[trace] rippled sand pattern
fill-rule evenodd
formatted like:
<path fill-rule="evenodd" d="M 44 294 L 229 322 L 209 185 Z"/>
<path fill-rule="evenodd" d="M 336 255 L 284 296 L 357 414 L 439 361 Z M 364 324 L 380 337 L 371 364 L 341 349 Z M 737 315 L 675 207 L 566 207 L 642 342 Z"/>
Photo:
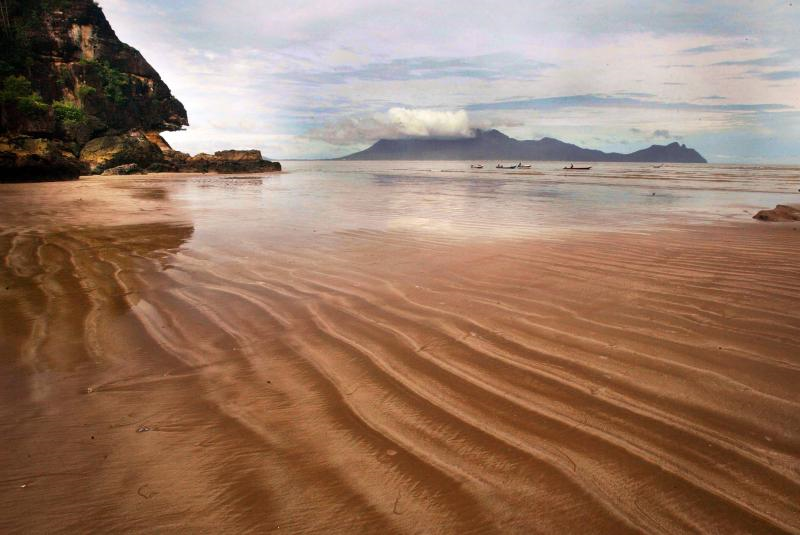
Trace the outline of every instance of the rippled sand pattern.
<path fill-rule="evenodd" d="M 799 225 L 764 225 L 737 215 L 749 200 L 719 201 L 689 222 L 665 208 L 619 228 L 565 229 L 551 203 L 582 202 L 579 186 L 564 189 L 555 201 L 529 200 L 530 225 L 517 192 L 479 201 L 480 180 L 470 189 L 421 175 L 386 185 L 357 175 L 314 192 L 322 179 L 299 173 L 234 181 L 216 177 L 93 178 L 80 183 L 17 185 L 0 190 L 0 427 L 0 532 L 51 533 L 56 531 L 363 533 L 800 533 L 800 234 Z M 383 186 L 391 189 L 397 206 L 413 204 L 409 191 L 432 197 L 427 207 L 395 214 L 440 223 L 425 230 L 377 218 L 394 207 L 373 208 Z M 460 192 L 491 217 L 447 217 L 442 207 Z M 717 210 L 729 224 L 707 225 Z M 790 194 L 772 189 L 773 205 Z"/>

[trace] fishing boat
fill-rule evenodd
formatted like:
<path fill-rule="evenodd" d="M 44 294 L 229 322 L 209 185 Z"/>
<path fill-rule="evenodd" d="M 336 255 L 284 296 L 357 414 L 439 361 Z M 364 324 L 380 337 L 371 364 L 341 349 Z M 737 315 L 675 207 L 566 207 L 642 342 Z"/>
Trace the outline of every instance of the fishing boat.
<path fill-rule="evenodd" d="M 481 164 L 472 164 L 470 167 L 473 169 L 482 169 L 485 167 Z"/>
<path fill-rule="evenodd" d="M 503 164 L 498 163 L 496 167 L 498 169 L 516 169 L 517 167 L 517 165 L 505 166 L 501 165 Z"/>
<path fill-rule="evenodd" d="M 575 167 L 572 163 L 571 165 L 567 167 L 563 167 L 564 170 L 587 170 L 591 169 L 591 166 L 577 167 Z"/>
<path fill-rule="evenodd" d="M 532 166 L 529 164 L 522 164 L 521 162 L 517 164 L 517 168 L 522 169 L 530 169 Z"/>

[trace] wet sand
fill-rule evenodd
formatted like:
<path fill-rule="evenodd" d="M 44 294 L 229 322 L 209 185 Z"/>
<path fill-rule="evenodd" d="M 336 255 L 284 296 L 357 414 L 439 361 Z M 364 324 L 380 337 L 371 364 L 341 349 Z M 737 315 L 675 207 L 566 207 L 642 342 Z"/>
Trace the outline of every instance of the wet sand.
<path fill-rule="evenodd" d="M 93 178 L 78 183 L 7 185 L 0 192 L 0 432 L 0 532 L 50 533 L 57 531 L 363 533 L 800 533 L 800 225 L 728 220 L 720 224 L 690 224 L 667 214 L 659 225 L 630 229 L 556 229 L 549 232 L 480 236 L 362 224 L 346 226 L 302 216 L 306 199 L 284 206 L 278 193 L 267 197 L 260 179 L 163 177 Z"/>

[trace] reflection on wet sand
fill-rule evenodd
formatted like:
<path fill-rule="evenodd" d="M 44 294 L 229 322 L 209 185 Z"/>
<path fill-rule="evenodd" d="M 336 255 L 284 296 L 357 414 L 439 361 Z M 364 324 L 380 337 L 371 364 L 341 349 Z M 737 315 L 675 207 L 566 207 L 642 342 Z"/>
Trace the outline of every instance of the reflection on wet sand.
<path fill-rule="evenodd" d="M 112 344 L 115 334 L 108 324 L 127 312 L 137 300 L 136 279 L 130 279 L 138 271 L 164 270 L 167 259 L 192 235 L 193 227 L 179 224 L 152 223 L 104 228 L 73 229 L 63 232 L 6 232 L 0 235 L 0 254 L 4 260 L 0 283 L 3 288 L 0 324 L 6 328 L 9 336 L 3 336 L 5 355 L 18 355 L 21 364 L 35 371 L 72 370 L 77 366 L 91 362 L 99 363 L 114 353 L 97 351 L 104 344 L 97 338 L 107 338 Z"/>
<path fill-rule="evenodd" d="M 488 206 L 471 222 L 458 216 L 428 232 L 382 229 L 364 201 L 337 198 L 335 184 L 317 193 L 278 179 L 230 187 L 212 177 L 86 182 L 79 194 L 69 184 L 30 197 L 29 205 L 7 204 L 0 234 L 0 327 L 1 359 L 0 531 L 215 531 L 505 533 L 568 533 L 797 532 L 800 528 L 800 350 L 800 251 L 793 226 L 672 224 L 667 230 L 610 233 L 609 229 L 517 235 L 524 222 L 512 206 L 517 229 L 490 240 L 464 238 L 503 219 Z M 342 215 L 323 227 L 318 197 L 336 204 Z M 439 197 L 411 216 L 444 221 Z M 96 203 L 93 213 L 83 213 L 78 197 Z M 438 193 L 419 183 L 417 200 Z M 292 204 L 281 201 L 283 191 L 292 191 Z"/>

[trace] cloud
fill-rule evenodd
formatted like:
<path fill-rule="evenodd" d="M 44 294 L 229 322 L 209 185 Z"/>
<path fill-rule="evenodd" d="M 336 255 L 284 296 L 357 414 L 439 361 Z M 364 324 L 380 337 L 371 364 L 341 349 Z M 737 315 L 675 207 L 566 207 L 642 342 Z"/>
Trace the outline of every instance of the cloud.
<path fill-rule="evenodd" d="M 471 124 L 467 112 L 463 110 L 452 111 L 396 107 L 389 109 L 386 113 L 363 116 L 346 117 L 310 131 L 308 137 L 337 145 L 349 145 L 374 141 L 378 139 L 394 139 L 427 137 L 438 138 L 461 138 L 473 136 L 474 128 Z"/>
<path fill-rule="evenodd" d="M 641 92 L 627 91 L 619 91 L 614 94 L 621 96 L 627 97 L 642 98 L 652 98 L 658 96 L 652 93 Z"/>
<path fill-rule="evenodd" d="M 530 60 L 518 55 L 502 53 L 463 57 L 464 58 L 432 56 L 401 58 L 388 61 L 374 62 L 358 65 L 328 65 L 315 69 L 305 66 L 301 69 L 280 73 L 277 77 L 291 81 L 318 84 L 345 84 L 355 80 L 368 81 L 396 81 L 429 80 L 444 78 L 470 78 L 486 80 L 535 80 L 547 69 L 555 67 L 554 64 Z"/>
<path fill-rule="evenodd" d="M 717 52 L 725 49 L 717 45 L 705 45 L 696 47 L 688 48 L 681 51 L 686 54 L 701 54 Z"/>
<path fill-rule="evenodd" d="M 383 113 L 376 113 L 369 115 L 353 115 L 333 120 L 322 126 L 311 130 L 306 134 L 309 139 L 320 141 L 333 145 L 361 145 L 382 139 L 433 138 L 446 139 L 472 137 L 477 129 L 487 130 L 492 128 L 519 127 L 525 124 L 519 117 L 496 115 L 484 115 L 480 117 L 472 117 L 464 110 L 451 111 L 432 109 L 400 107 L 394 107 Z"/>
<path fill-rule="evenodd" d="M 777 71 L 765 73 L 761 73 L 759 77 L 766 80 L 784 80 L 795 79 L 800 78 L 800 70 L 785 70 L 781 71 Z"/>
<path fill-rule="evenodd" d="M 667 102 L 652 100 L 645 100 L 627 97 L 623 98 L 604 95 L 578 95 L 494 102 L 476 103 L 466 106 L 467 111 L 490 110 L 556 109 L 577 108 L 627 108 L 650 109 L 682 110 L 742 112 L 772 111 L 787 110 L 792 107 L 781 104 L 696 104 L 685 102 Z"/>
<path fill-rule="evenodd" d="M 401 137 L 468 137 L 472 134 L 467 113 L 463 110 L 453 112 L 421 109 L 393 108 L 388 111 L 389 122 L 396 127 Z"/>
<path fill-rule="evenodd" d="M 655 129 L 650 135 L 646 135 L 642 129 L 635 127 L 631 127 L 633 128 L 629 128 L 629 132 L 634 134 L 639 137 L 643 137 L 649 139 L 681 139 L 681 136 L 672 135 L 669 130 L 665 129 Z"/>
<path fill-rule="evenodd" d="M 789 58 L 781 55 L 771 55 L 771 56 L 742 60 L 730 60 L 717 62 L 710 64 L 713 66 L 772 66 L 783 65 L 789 62 Z"/>

